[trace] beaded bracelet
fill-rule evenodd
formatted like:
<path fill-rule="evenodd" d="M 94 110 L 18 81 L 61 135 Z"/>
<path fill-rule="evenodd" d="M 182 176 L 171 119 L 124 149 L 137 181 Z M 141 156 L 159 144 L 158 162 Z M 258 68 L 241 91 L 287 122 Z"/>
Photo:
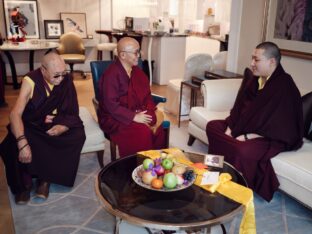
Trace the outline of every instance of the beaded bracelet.
<path fill-rule="evenodd" d="M 19 150 L 19 152 L 23 150 L 25 147 L 29 145 L 27 142 L 26 144 L 22 146 Z"/>
<path fill-rule="evenodd" d="M 25 135 L 23 135 L 19 136 L 17 139 L 16 137 L 16 142 L 18 142 L 22 140 L 22 139 L 26 139 Z"/>

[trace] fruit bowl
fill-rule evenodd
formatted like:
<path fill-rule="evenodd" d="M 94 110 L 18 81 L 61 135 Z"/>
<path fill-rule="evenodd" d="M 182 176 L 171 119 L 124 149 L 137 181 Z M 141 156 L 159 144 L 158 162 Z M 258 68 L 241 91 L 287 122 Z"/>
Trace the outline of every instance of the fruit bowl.
<path fill-rule="evenodd" d="M 168 188 L 164 186 L 163 186 L 160 188 L 155 188 L 150 185 L 143 182 L 141 174 L 143 170 L 144 171 L 143 165 L 140 165 L 134 169 L 132 173 L 132 178 L 135 182 L 138 185 L 147 189 L 162 192 L 173 192 L 185 189 L 191 186 L 194 182 L 196 177 L 195 176 L 185 183 L 183 183 L 179 185 L 178 184 L 173 188 Z"/>

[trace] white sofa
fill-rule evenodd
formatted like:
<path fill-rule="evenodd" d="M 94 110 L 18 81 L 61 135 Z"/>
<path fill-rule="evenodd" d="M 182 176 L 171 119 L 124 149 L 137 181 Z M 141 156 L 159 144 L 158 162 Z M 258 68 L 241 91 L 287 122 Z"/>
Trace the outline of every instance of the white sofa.
<path fill-rule="evenodd" d="M 224 119 L 229 115 L 229 111 L 232 107 L 237 93 L 241 83 L 241 79 L 221 79 L 219 80 L 207 80 L 202 82 L 201 89 L 204 99 L 204 107 L 192 107 L 190 114 L 190 120 L 188 130 L 190 136 L 188 144 L 191 146 L 195 139 L 201 140 L 201 141 L 209 145 L 205 130 L 208 121 L 216 119 Z M 284 152 L 271 159 L 271 161 L 280 183 L 280 189 L 293 197 L 308 207 L 312 208 L 312 142 L 304 138 L 304 145 L 297 151 Z"/>

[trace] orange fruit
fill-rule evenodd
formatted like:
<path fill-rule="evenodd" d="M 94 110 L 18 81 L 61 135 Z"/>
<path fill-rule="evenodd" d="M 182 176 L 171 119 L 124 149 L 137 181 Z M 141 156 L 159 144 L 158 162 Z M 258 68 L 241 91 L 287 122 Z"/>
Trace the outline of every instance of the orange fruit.
<path fill-rule="evenodd" d="M 160 179 L 156 178 L 151 181 L 151 186 L 156 189 L 161 189 L 163 186 L 163 181 Z"/>

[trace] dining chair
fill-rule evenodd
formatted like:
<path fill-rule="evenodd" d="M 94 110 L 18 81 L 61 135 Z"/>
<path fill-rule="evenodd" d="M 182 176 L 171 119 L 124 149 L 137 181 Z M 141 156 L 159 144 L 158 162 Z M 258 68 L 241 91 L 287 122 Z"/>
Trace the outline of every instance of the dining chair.
<path fill-rule="evenodd" d="M 93 82 L 94 91 L 95 95 L 92 99 L 93 104 L 97 114 L 98 112 L 99 105 L 98 101 L 98 97 L 99 93 L 98 83 L 102 75 L 109 66 L 113 61 L 108 60 L 110 61 L 92 61 L 90 62 L 92 78 Z M 109 134 L 108 134 L 104 132 L 105 137 L 110 141 L 111 161 L 117 160 L 116 159 L 116 151 L 117 147 L 116 143 L 111 140 Z M 170 122 L 166 120 L 164 121 L 163 121 L 162 125 L 164 129 L 166 137 L 166 143 L 165 148 L 169 148 L 170 123 Z M 165 103 L 166 102 L 166 98 L 158 95 L 152 94 L 152 97 L 155 104 L 161 103 Z M 139 64 L 138 66 L 142 68 L 142 60 L 139 60 Z"/>
<path fill-rule="evenodd" d="M 85 49 L 82 38 L 77 34 L 73 32 L 69 32 L 65 34 L 64 34 L 60 37 L 59 46 L 56 50 L 57 50 L 60 55 L 64 60 L 66 64 L 69 64 L 70 68 L 70 72 L 73 73 L 74 71 L 73 66 L 74 68 L 74 64 L 81 64 L 85 63 L 86 58 L 85 55 Z M 80 72 L 84 79 L 85 77 L 86 79 L 86 74 L 82 71 L 76 71 Z"/>

